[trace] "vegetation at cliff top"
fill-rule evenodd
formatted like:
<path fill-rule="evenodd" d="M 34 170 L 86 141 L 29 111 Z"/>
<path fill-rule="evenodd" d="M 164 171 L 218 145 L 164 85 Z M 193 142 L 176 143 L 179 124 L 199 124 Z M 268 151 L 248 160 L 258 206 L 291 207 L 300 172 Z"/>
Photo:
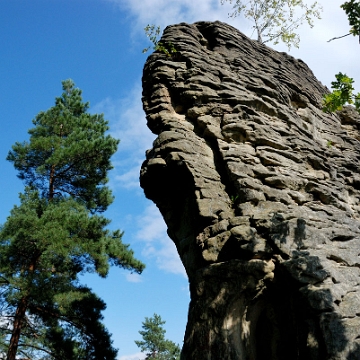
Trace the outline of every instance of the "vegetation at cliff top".
<path fill-rule="evenodd" d="M 238 0 L 221 0 L 222 5 L 228 2 L 233 5 L 233 11 L 229 13 L 229 16 L 235 18 L 242 14 L 254 23 L 253 28 L 257 35 L 257 40 L 262 43 L 272 42 L 276 45 L 281 41 L 285 43 L 290 51 L 291 46 L 299 47 L 300 37 L 295 31 L 306 21 L 310 28 L 314 26 L 314 19 L 320 19 L 320 13 L 323 9 L 316 0 L 312 5 L 308 5 L 302 0 L 252 0 L 248 1 Z M 297 11 L 301 12 L 297 18 Z"/>
<path fill-rule="evenodd" d="M 152 47 L 154 51 L 157 51 L 165 54 L 165 55 L 170 57 L 170 56 L 174 55 L 177 51 L 173 44 L 171 42 L 167 43 L 166 43 L 159 41 L 159 38 L 161 30 L 160 26 L 157 26 L 153 24 L 152 25 L 148 24 L 144 29 L 146 35 L 152 43 L 153 45 Z M 145 53 L 149 50 L 151 46 L 147 47 L 141 52 Z"/>
<path fill-rule="evenodd" d="M 354 80 L 346 75 L 340 72 L 335 75 L 336 80 L 331 83 L 333 91 L 329 94 L 324 95 L 323 104 L 323 111 L 328 112 L 333 112 L 342 109 L 345 104 L 353 104 L 358 112 L 360 113 L 360 92 L 354 95 L 354 88 L 353 86 Z M 350 27 L 350 30 L 348 34 L 335 38 L 329 40 L 339 39 L 349 35 L 358 36 L 360 41 L 360 2 L 355 0 L 350 0 L 341 5 L 341 7 L 345 12 L 348 17 Z"/>
<path fill-rule="evenodd" d="M 353 104 L 358 112 L 360 112 L 360 93 L 354 95 L 354 88 L 353 86 L 354 80 L 341 72 L 335 75 L 336 81 L 331 82 L 333 91 L 331 93 L 324 95 L 323 104 L 323 110 L 326 112 L 334 112 L 342 109 L 345 104 Z"/>
<path fill-rule="evenodd" d="M 30 142 L 16 142 L 7 158 L 15 167 L 26 186 L 20 197 L 20 205 L 14 206 L 6 222 L 0 229 L 0 325 L 2 335 L 0 339 L 0 353 L 7 354 L 6 360 L 14 360 L 20 357 L 28 359 L 95 360 L 115 360 L 117 352 L 112 346 L 110 335 L 102 323 L 102 312 L 107 305 L 88 288 L 79 283 L 79 274 L 93 272 L 105 278 L 111 264 L 140 273 L 145 266 L 133 257 L 133 252 L 121 241 L 122 231 L 110 231 L 106 228 L 110 221 L 100 214 L 114 201 L 107 185 L 107 173 L 112 167 L 110 158 L 117 149 L 119 141 L 106 134 L 108 126 L 102 115 L 92 115 L 87 112 L 89 104 L 82 101 L 81 92 L 70 79 L 62 82 L 63 94 L 55 100 L 55 105 L 48 110 L 40 112 L 33 121 L 34 127 L 29 130 Z"/>

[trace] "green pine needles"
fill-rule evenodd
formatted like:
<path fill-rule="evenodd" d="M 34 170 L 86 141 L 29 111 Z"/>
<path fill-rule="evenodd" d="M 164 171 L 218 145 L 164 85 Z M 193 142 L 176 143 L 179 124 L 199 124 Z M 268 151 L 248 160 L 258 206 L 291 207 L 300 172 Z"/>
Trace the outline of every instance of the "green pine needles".
<path fill-rule="evenodd" d="M 140 348 L 142 352 L 146 353 L 146 360 L 180 360 L 180 347 L 172 341 L 165 339 L 165 335 L 166 331 L 163 326 L 166 322 L 162 320 L 160 315 L 154 314 L 152 318 L 146 318 L 142 325 L 143 330 L 139 332 L 143 339 L 142 341 L 135 341 L 136 345 Z"/>
<path fill-rule="evenodd" d="M 6 158 L 13 163 L 26 186 L 24 193 L 20 195 L 20 205 L 14 206 L 6 222 L 0 229 L 0 326 L 2 335 L 0 339 L 0 354 L 6 354 L 6 360 L 14 360 L 20 357 L 28 359 L 95 360 L 115 360 L 117 352 L 112 346 L 110 335 L 102 323 L 102 312 L 107 305 L 90 290 L 79 283 L 79 275 L 88 272 L 94 272 L 105 278 L 112 264 L 141 274 L 144 265 L 134 258 L 133 252 L 121 240 L 123 232 L 107 230 L 110 221 L 100 214 L 114 201 L 110 189 L 106 186 L 108 171 L 112 168 L 110 158 L 116 152 L 119 141 L 106 134 L 109 125 L 102 115 L 92 115 L 87 112 L 89 104 L 82 101 L 81 92 L 70 79 L 62 82 L 64 92 L 61 97 L 56 98 L 55 105 L 47 111 L 39 113 L 33 121 L 34 127 L 29 130 L 30 138 L 28 142 L 16 143 Z"/>

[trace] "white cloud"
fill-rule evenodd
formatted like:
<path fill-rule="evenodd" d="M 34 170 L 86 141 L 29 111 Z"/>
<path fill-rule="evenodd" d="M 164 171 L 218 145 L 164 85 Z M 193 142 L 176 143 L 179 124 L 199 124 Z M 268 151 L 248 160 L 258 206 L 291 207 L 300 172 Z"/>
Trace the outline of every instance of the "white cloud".
<path fill-rule="evenodd" d="M 111 174 L 110 185 L 113 188 L 120 186 L 126 189 L 134 189 L 139 188 L 139 175 L 142 162 L 145 160 L 145 151 L 152 147 L 152 143 L 156 136 L 147 128 L 145 116 L 142 108 L 141 97 L 141 88 L 139 84 L 129 91 L 129 95 L 125 98 L 119 99 L 106 98 L 91 108 L 93 113 L 104 113 L 104 117 L 110 121 L 111 135 L 120 140 L 118 151 L 113 157 L 112 162 L 114 166 L 114 170 Z"/>
<path fill-rule="evenodd" d="M 329 87 L 335 79 L 334 75 L 340 71 L 354 78 L 356 90 L 360 88 L 360 75 L 357 69 L 357 41 L 353 36 L 327 43 L 330 38 L 347 32 L 349 27 L 346 15 L 339 7 L 344 0 L 335 0 L 323 4 L 322 19 L 315 22 L 315 26 L 312 30 L 307 26 L 300 27 L 299 31 L 301 38 L 300 49 L 292 48 L 290 54 L 305 61 L 313 71 L 316 77 L 325 85 Z M 145 157 L 145 151 L 150 148 L 155 137 L 146 126 L 146 121 L 141 102 L 141 79 L 129 92 L 127 98 L 119 99 L 106 98 L 93 108 L 94 113 L 103 112 L 106 118 L 110 120 L 112 135 L 121 140 L 118 153 L 113 159 L 115 170 L 112 174 L 110 185 L 114 188 L 119 186 L 128 190 L 139 189 L 139 173 L 141 165 Z M 242 17 L 231 19 L 227 17 L 232 5 L 228 2 L 221 6 L 220 0 L 171 0 L 145 0 L 141 1 L 125 0 L 105 0 L 112 3 L 131 14 L 134 21 L 133 28 L 139 38 L 146 40 L 142 28 L 148 23 L 154 23 L 163 26 L 184 21 L 189 23 L 200 20 L 214 20 L 218 19 L 229 23 L 250 35 L 253 24 Z M 280 45 L 274 48 L 281 51 L 287 51 L 286 45 Z"/>
<path fill-rule="evenodd" d="M 227 14 L 229 11 L 230 7 L 222 6 L 221 7 L 220 0 L 200 0 L 196 1 L 190 0 L 171 0 L 145 0 L 141 1 L 127 0 L 107 0 L 117 5 L 123 10 L 128 11 L 135 19 L 137 30 L 143 32 L 143 28 L 149 23 L 153 23 L 159 25 L 163 28 L 170 24 L 178 23 L 183 21 L 188 22 L 193 22 L 203 20 L 208 21 L 223 20 L 227 19 Z"/>
<path fill-rule="evenodd" d="M 115 180 L 116 184 L 119 184 L 126 189 L 134 189 L 139 187 L 139 175 L 141 166 L 141 162 L 137 164 L 137 165 L 126 172 L 115 176 Z"/>
<path fill-rule="evenodd" d="M 346 34 L 349 30 L 349 25 L 345 12 L 339 7 L 345 0 L 332 0 L 320 3 L 323 7 L 322 19 L 314 21 L 315 25 L 311 30 L 307 24 L 303 24 L 298 30 L 301 38 L 300 49 L 292 48 L 290 54 L 305 61 L 310 67 L 321 82 L 330 87 L 331 81 L 335 80 L 334 75 L 340 71 L 354 78 L 356 88 L 360 89 L 360 74 L 357 69 L 358 57 L 358 39 L 352 36 L 328 43 L 329 38 Z M 131 14 L 133 21 L 133 31 L 138 39 L 143 39 L 145 46 L 147 45 L 143 29 L 148 24 L 160 25 L 163 30 L 166 25 L 184 22 L 191 23 L 202 20 L 209 21 L 219 20 L 231 24 L 250 37 L 253 30 L 253 24 L 242 16 L 233 19 L 228 17 L 228 13 L 232 11 L 232 4 L 228 2 L 221 6 L 220 0 L 200 0 L 196 1 L 190 0 L 145 0 L 141 1 L 127 0 L 106 0 Z M 266 44 L 280 51 L 288 51 L 287 47 L 280 44 L 276 46 Z M 307 4 L 312 4 L 315 0 L 305 0 Z"/>
<path fill-rule="evenodd" d="M 165 235 L 163 235 L 166 231 L 166 226 L 163 219 L 160 214 L 159 209 L 154 205 L 152 204 L 147 207 L 142 215 L 138 218 L 138 222 L 140 229 L 137 233 L 137 238 L 147 242 L 151 242 L 156 240 L 156 239 Z"/>
<path fill-rule="evenodd" d="M 138 283 L 143 281 L 142 277 L 139 274 L 135 273 L 127 273 L 126 276 L 126 280 L 129 282 Z"/>
<path fill-rule="evenodd" d="M 146 358 L 146 355 L 144 353 L 138 352 L 139 353 L 128 355 L 124 355 L 119 357 L 118 360 L 142 360 Z"/>
<path fill-rule="evenodd" d="M 142 215 L 140 215 L 137 222 L 139 230 L 136 235 L 137 238 L 145 243 L 143 254 L 146 257 L 155 259 L 158 268 L 167 272 L 184 275 L 186 278 L 186 273 L 178 254 L 175 246 L 171 239 L 167 236 L 166 229 L 166 225 L 159 211 L 155 205 L 151 204 L 145 210 Z"/>
<path fill-rule="evenodd" d="M 135 155 L 139 155 L 144 156 L 144 152 L 150 147 L 155 137 L 146 126 L 146 121 L 144 112 L 142 108 L 141 98 L 142 94 L 141 86 L 139 81 L 130 91 L 127 97 L 119 99 L 106 98 L 92 108 L 92 112 L 97 113 L 104 113 L 106 119 L 110 121 L 111 129 L 111 135 L 120 140 L 119 153 L 127 151 L 131 151 Z"/>

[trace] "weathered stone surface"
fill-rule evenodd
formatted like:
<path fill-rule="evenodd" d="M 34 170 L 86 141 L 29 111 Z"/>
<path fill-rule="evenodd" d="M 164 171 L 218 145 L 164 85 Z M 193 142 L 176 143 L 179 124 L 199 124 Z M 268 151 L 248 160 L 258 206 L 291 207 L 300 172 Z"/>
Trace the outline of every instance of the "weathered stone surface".
<path fill-rule="evenodd" d="M 323 113 L 321 109 L 322 96 L 327 90 L 317 81 L 309 68 L 302 62 L 249 39 L 235 29 L 223 23 L 200 22 L 190 25 L 185 23 L 166 28 L 162 41 L 173 43 L 178 51 L 171 58 L 159 52 L 149 56 L 144 69 L 143 84 L 143 101 L 149 128 L 158 136 L 152 149 L 148 151 L 141 172 L 141 183 L 146 195 L 157 204 L 167 224 L 169 235 L 176 245 L 189 277 L 191 300 L 182 356 L 183 360 L 270 359 L 339 360 L 360 359 L 360 170 L 360 116 L 349 107 L 337 115 Z"/>

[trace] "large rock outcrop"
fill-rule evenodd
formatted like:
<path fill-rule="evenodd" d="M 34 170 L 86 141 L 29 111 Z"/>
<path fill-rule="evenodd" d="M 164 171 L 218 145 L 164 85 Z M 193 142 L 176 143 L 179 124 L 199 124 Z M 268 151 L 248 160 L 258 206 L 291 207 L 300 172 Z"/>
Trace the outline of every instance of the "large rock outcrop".
<path fill-rule="evenodd" d="M 322 95 L 328 90 L 319 83 L 305 63 L 249 39 L 231 26 L 218 22 L 199 22 L 191 25 L 184 23 L 166 28 L 162 40 L 165 44 L 172 43 L 178 51 L 169 56 L 161 52 L 154 52 L 146 62 L 143 77 L 143 103 L 149 127 L 158 136 L 141 169 L 141 183 L 147 197 L 155 202 L 166 221 L 169 236 L 174 242 L 189 277 L 191 300 L 182 356 L 182 360 L 289 360 L 360 359 L 360 174 L 359 169 L 360 147 L 360 116 L 349 107 L 336 115 L 322 113 Z"/>

